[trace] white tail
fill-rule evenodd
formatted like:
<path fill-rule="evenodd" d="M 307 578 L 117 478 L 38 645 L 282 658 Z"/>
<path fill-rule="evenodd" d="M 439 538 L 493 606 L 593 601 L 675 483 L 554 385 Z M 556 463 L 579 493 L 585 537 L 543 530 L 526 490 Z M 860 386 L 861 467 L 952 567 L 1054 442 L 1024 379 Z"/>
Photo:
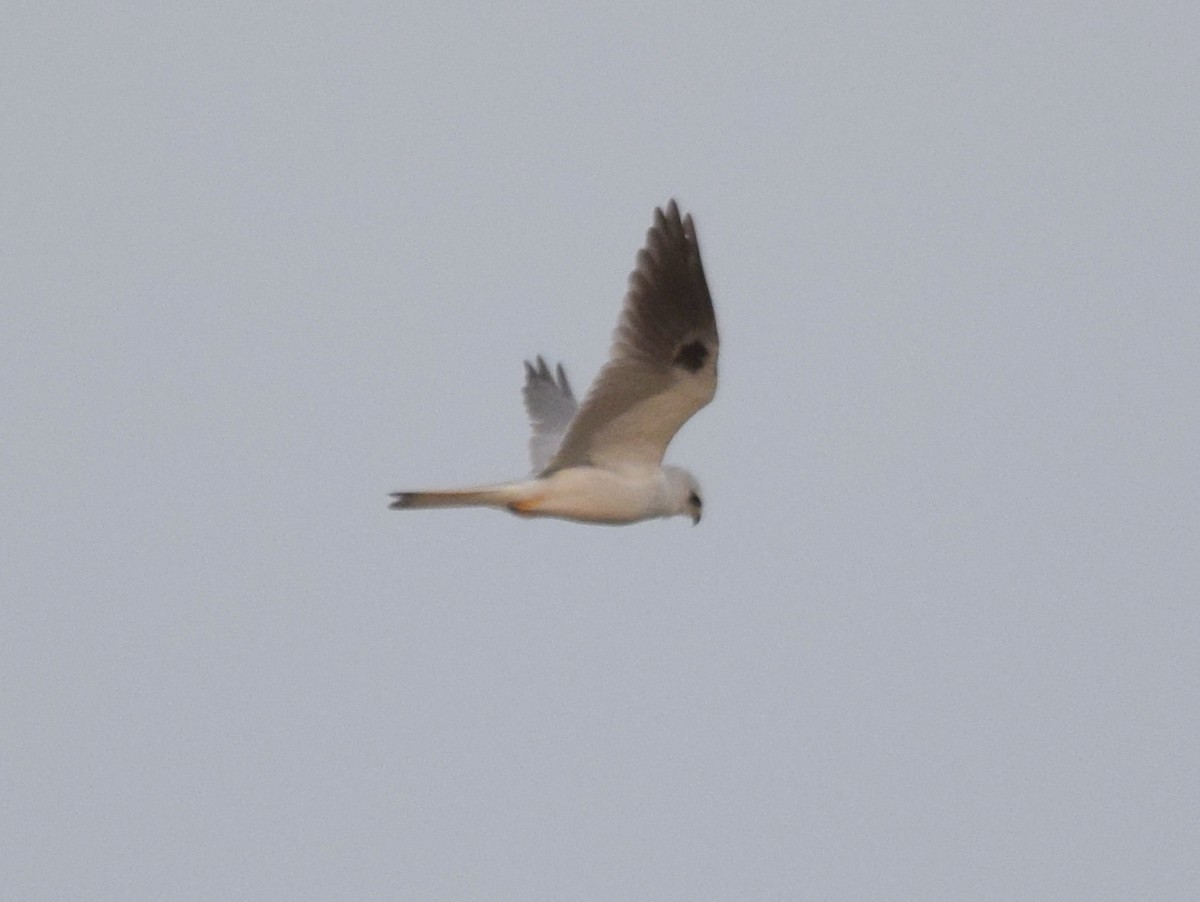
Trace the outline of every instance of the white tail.
<path fill-rule="evenodd" d="M 389 505 L 390 509 L 426 509 L 433 508 L 490 507 L 505 508 L 528 499 L 532 493 L 528 482 L 471 488 L 467 489 L 392 493 L 393 502 Z"/>

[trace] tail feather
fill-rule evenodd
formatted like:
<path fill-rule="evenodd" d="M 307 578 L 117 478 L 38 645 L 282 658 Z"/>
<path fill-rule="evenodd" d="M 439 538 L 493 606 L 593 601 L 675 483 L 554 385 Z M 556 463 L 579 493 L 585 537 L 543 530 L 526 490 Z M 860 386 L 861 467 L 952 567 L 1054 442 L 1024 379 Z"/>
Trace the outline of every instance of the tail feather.
<path fill-rule="evenodd" d="M 506 507 L 516 502 L 522 501 L 526 495 L 521 484 L 513 484 L 453 490 L 403 492 L 392 492 L 393 501 L 389 506 L 390 510 L 474 507 Z"/>

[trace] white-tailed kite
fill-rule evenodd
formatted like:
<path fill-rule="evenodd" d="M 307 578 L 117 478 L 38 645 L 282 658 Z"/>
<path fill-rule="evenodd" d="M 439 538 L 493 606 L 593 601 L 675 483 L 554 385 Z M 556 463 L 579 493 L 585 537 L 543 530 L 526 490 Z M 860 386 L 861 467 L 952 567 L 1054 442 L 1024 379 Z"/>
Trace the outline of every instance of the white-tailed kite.
<path fill-rule="evenodd" d="M 698 481 L 682 468 L 661 465 L 668 444 L 684 423 L 714 397 L 717 383 L 718 333 L 691 215 L 682 218 L 673 199 L 664 210 L 657 209 L 643 249 L 638 253 L 608 360 L 581 405 L 577 404 L 561 364 L 553 374 L 540 356 L 535 366 L 526 362 L 525 402 L 533 430 L 529 448 L 535 475 L 523 481 L 453 490 L 393 493 L 392 509 L 484 506 L 505 509 L 524 516 L 555 517 L 588 523 L 625 524 L 652 518 L 688 515 L 698 524 L 703 510 Z"/>

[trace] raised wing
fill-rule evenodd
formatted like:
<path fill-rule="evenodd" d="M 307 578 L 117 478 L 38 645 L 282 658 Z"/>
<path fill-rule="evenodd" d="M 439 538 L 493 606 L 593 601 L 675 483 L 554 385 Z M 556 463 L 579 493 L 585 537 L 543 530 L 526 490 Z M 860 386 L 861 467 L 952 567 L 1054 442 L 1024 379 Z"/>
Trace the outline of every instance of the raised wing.
<path fill-rule="evenodd" d="M 534 473 L 544 470 L 559 447 L 578 406 L 565 372 L 561 364 L 557 365 L 553 374 L 542 357 L 538 356 L 535 364 L 525 361 L 526 381 L 523 391 L 524 400 L 532 431 L 528 448 Z"/>
<path fill-rule="evenodd" d="M 638 253 L 607 364 L 603 367 L 547 468 L 547 472 L 578 465 L 617 467 L 632 465 L 659 466 L 669 443 L 681 426 L 714 397 L 717 381 L 718 336 L 713 307 L 703 271 L 695 229 L 690 215 L 682 219 L 674 199 L 665 210 L 657 209 L 643 249 Z"/>

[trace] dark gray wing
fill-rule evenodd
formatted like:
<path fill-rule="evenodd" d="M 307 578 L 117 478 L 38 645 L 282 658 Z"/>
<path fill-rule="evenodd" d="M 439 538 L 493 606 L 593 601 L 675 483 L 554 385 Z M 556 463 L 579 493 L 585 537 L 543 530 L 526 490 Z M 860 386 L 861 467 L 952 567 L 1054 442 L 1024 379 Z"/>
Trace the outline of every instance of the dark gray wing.
<path fill-rule="evenodd" d="M 694 225 L 690 215 L 682 219 L 674 199 L 664 210 L 657 209 L 643 249 L 638 253 L 607 364 L 603 367 L 547 468 L 548 472 L 570 466 L 660 465 L 668 444 L 682 425 L 714 397 L 717 381 L 718 335 L 712 302 L 705 279 Z"/>
<path fill-rule="evenodd" d="M 562 365 L 557 365 L 553 374 L 542 357 L 538 356 L 535 363 L 525 362 L 526 380 L 523 390 L 524 400 L 532 431 L 528 448 L 534 473 L 544 470 L 559 447 L 578 406 Z"/>

